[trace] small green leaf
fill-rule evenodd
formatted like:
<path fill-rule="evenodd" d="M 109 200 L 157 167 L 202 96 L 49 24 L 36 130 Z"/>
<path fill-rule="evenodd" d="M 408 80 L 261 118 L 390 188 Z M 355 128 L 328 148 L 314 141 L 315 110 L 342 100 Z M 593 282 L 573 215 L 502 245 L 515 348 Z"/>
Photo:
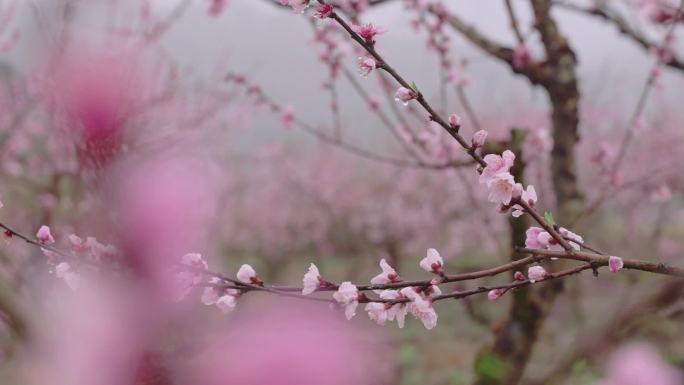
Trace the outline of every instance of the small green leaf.
<path fill-rule="evenodd" d="M 411 83 L 411 88 L 417 93 L 419 93 L 420 92 L 416 83 L 414 82 Z"/>
<path fill-rule="evenodd" d="M 544 216 L 545 220 L 549 225 L 553 226 L 555 225 L 555 221 L 552 213 L 550 212 L 545 212 Z"/>

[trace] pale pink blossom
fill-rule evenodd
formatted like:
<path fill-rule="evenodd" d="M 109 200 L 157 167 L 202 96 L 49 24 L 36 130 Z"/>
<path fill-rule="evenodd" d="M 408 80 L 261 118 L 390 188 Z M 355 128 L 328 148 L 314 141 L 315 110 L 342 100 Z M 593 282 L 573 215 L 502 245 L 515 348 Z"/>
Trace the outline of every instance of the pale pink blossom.
<path fill-rule="evenodd" d="M 407 298 L 411 300 L 411 302 L 408 306 L 408 311 L 423 323 L 424 327 L 429 330 L 435 327 L 437 322 L 438 316 L 432 305 L 432 301 L 425 298 L 415 291 L 414 287 L 403 288 L 400 292 Z"/>
<path fill-rule="evenodd" d="M 541 249 L 546 248 L 547 244 L 542 242 L 539 237 L 541 233 L 545 233 L 545 230 L 539 227 L 532 226 L 526 230 L 526 236 L 525 247 L 532 249 Z"/>
<path fill-rule="evenodd" d="M 516 271 L 513 276 L 515 281 L 525 281 L 526 279 L 526 278 L 522 272 L 518 271 Z"/>
<path fill-rule="evenodd" d="M 387 311 L 387 319 L 390 321 L 396 320 L 399 328 L 403 328 L 405 323 L 405 318 L 408 312 L 408 305 L 405 303 L 401 303 L 391 306 Z M 404 297 L 399 291 L 395 290 L 385 290 L 380 293 L 380 298 L 387 300 L 394 300 L 404 298 Z"/>
<path fill-rule="evenodd" d="M 473 136 L 472 141 L 472 145 L 474 148 L 483 147 L 485 143 L 488 133 L 486 130 L 478 130 Z"/>
<path fill-rule="evenodd" d="M 47 244 L 52 244 L 56 241 L 55 240 L 52 235 L 49 227 L 45 225 L 44 225 L 39 228 L 39 229 L 36 235 L 36 237 L 40 243 Z"/>
<path fill-rule="evenodd" d="M 539 234 L 538 237 L 539 242 L 543 245 L 545 245 L 544 247 L 550 250 L 555 250 L 560 251 L 564 249 L 557 243 L 557 242 L 549 232 L 544 231 Z"/>
<path fill-rule="evenodd" d="M 332 16 L 334 9 L 332 5 L 328 4 L 319 4 L 316 8 L 314 15 L 316 17 L 320 19 L 330 18 Z"/>
<path fill-rule="evenodd" d="M 308 295 L 312 293 L 320 287 L 321 279 L 319 270 L 315 264 L 311 263 L 307 273 L 303 276 L 303 284 L 302 295 Z"/>
<path fill-rule="evenodd" d="M 650 345 L 642 343 L 633 343 L 619 349 L 610 359 L 606 371 L 606 377 L 598 384 L 603 385 L 681 385 L 684 380 L 682 373 L 662 359 L 657 351 Z"/>
<path fill-rule="evenodd" d="M 358 60 L 359 73 L 363 76 L 368 76 L 372 70 L 377 68 L 377 63 L 373 58 L 369 57 L 359 57 Z"/>
<path fill-rule="evenodd" d="M 255 270 L 251 266 L 247 264 L 243 264 L 239 269 L 236 275 L 238 280 L 245 283 L 253 284 L 258 285 L 262 283 Z"/>
<path fill-rule="evenodd" d="M 73 290 L 77 290 L 81 284 L 81 279 L 80 275 L 72 270 L 70 264 L 66 262 L 60 262 L 55 268 L 55 276 L 65 282 L 69 288 Z"/>
<path fill-rule="evenodd" d="M 610 256 L 608 262 L 609 270 L 614 273 L 618 272 L 620 270 L 624 267 L 624 263 L 622 259 L 620 257 L 614 256 Z"/>
<path fill-rule="evenodd" d="M 395 96 L 395 100 L 397 101 L 401 101 L 404 105 L 408 105 L 408 101 L 415 99 L 417 96 L 416 92 L 411 89 L 405 87 L 401 87 L 396 91 Z"/>
<path fill-rule="evenodd" d="M 215 305 L 220 297 L 222 292 L 221 288 L 215 287 L 205 287 L 202 294 L 201 298 L 201 302 L 207 306 L 211 305 Z M 222 283 L 221 279 L 216 277 L 212 277 L 208 282 L 213 285 L 218 285 Z"/>
<path fill-rule="evenodd" d="M 582 237 L 578 235 L 563 227 L 560 227 L 558 231 L 560 235 L 568 239 L 568 243 L 576 250 L 578 251 L 582 248 L 580 246 L 584 241 Z"/>
<path fill-rule="evenodd" d="M 290 6 L 295 12 L 299 12 L 302 13 L 308 6 L 310 2 L 310 0 L 280 0 L 281 5 L 288 6 Z"/>
<path fill-rule="evenodd" d="M 356 313 L 356 309 L 358 305 L 358 301 L 359 295 L 357 287 L 349 281 L 344 281 L 339 287 L 337 291 L 333 294 L 333 298 L 337 301 L 337 303 L 345 307 L 345 316 L 349 321 Z"/>
<path fill-rule="evenodd" d="M 518 44 L 513 52 L 513 59 L 512 57 L 513 67 L 518 70 L 523 69 L 529 65 L 531 61 L 531 54 L 526 44 L 522 43 Z"/>
<path fill-rule="evenodd" d="M 199 253 L 189 253 L 184 255 L 181 259 L 181 263 L 188 266 L 199 269 L 208 270 L 208 264 Z"/>
<path fill-rule="evenodd" d="M 369 23 L 361 26 L 355 25 L 352 26 L 352 30 L 365 40 L 366 43 L 371 45 L 375 44 L 375 36 L 386 32 L 385 28 L 376 27 L 371 23 Z"/>
<path fill-rule="evenodd" d="M 232 311 L 236 307 L 237 301 L 237 296 L 232 294 L 225 294 L 217 299 L 215 306 L 220 309 L 224 313 L 228 313 Z"/>
<path fill-rule="evenodd" d="M 419 266 L 426 271 L 436 274 L 443 274 L 443 266 L 444 262 L 441 256 L 437 250 L 433 248 L 429 248 L 427 251 L 426 257 L 420 261 Z"/>
<path fill-rule="evenodd" d="M 383 327 L 388 319 L 388 315 L 387 306 L 383 303 L 373 302 L 369 302 L 365 307 L 365 311 L 367 311 L 370 319 Z"/>
<path fill-rule="evenodd" d="M 294 127 L 295 121 L 294 108 L 291 106 L 287 106 L 283 108 L 281 118 L 281 122 L 284 127 L 289 130 L 293 129 Z"/>
<path fill-rule="evenodd" d="M 546 279 L 549 275 L 547 271 L 541 266 L 537 265 L 528 268 L 528 279 L 533 283 Z"/>
<path fill-rule="evenodd" d="M 87 251 L 88 247 L 85 241 L 81 238 L 74 234 L 68 235 L 68 239 L 71 245 L 71 247 L 74 252 L 81 253 Z"/>
<path fill-rule="evenodd" d="M 488 198 L 490 202 L 503 204 L 504 205 L 509 205 L 514 196 L 515 186 L 514 176 L 507 172 L 496 174 L 488 180 L 487 185 L 489 193 Z"/>
<path fill-rule="evenodd" d="M 505 150 L 502 155 L 490 154 L 485 155 L 484 160 L 487 165 L 483 170 L 479 178 L 480 183 L 486 184 L 497 175 L 509 173 L 510 168 L 513 166 L 515 159 L 515 154 L 509 150 Z"/>
<path fill-rule="evenodd" d="M 228 4 L 228 0 L 211 0 L 211 4 L 209 10 L 209 14 L 212 16 L 218 16 L 225 8 Z"/>
<path fill-rule="evenodd" d="M 448 119 L 448 120 L 450 127 L 454 128 L 455 129 L 459 129 L 461 125 L 461 117 L 456 114 L 451 114 Z"/>
<path fill-rule="evenodd" d="M 118 254 L 118 249 L 112 245 L 105 245 L 97 241 L 97 239 L 93 237 L 87 237 L 85 241 L 85 248 L 89 251 L 91 256 L 96 260 L 110 260 Z M 202 259 L 197 267 L 207 269 L 206 263 Z"/>
<path fill-rule="evenodd" d="M 388 264 L 384 258 L 382 258 L 379 264 L 383 272 L 374 277 L 370 280 L 371 284 L 378 285 L 397 282 L 400 280 L 398 273 Z"/>
<path fill-rule="evenodd" d="M 493 301 L 501 297 L 504 293 L 501 289 L 493 289 L 489 291 L 487 296 L 488 298 L 488 300 Z"/>
<path fill-rule="evenodd" d="M 538 199 L 534 186 L 528 185 L 527 189 L 522 191 L 521 195 L 521 199 L 531 207 L 534 207 Z M 518 217 L 525 213 L 521 205 L 515 205 L 512 213 L 513 217 Z"/>

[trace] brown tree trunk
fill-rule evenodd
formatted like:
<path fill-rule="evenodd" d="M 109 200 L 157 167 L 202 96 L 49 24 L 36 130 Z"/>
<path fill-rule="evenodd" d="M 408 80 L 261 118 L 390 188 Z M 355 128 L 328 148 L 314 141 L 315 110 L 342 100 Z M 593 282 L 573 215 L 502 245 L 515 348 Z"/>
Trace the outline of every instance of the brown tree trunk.
<path fill-rule="evenodd" d="M 558 218 L 568 220 L 575 217 L 581 210 L 583 200 L 577 182 L 575 147 L 579 139 L 578 131 L 579 117 L 579 92 L 576 74 L 577 61 L 575 55 L 564 36 L 559 31 L 557 25 L 550 15 L 551 2 L 547 0 L 531 0 L 535 18 L 535 25 L 541 36 L 547 55 L 547 60 L 543 65 L 543 80 L 541 84 L 547 92 L 550 102 L 554 144 L 551 156 L 551 170 L 556 201 Z M 476 385 L 514 385 L 519 383 L 523 375 L 542 326 L 557 296 L 563 289 L 562 281 L 558 280 L 535 285 L 513 293 L 513 301 L 508 315 L 495 330 L 495 341 L 481 350 L 478 355 L 475 366 L 477 376 Z M 524 244 L 527 221 L 510 220 L 513 246 Z M 522 170 L 517 170 L 516 180 L 522 181 Z M 522 257 L 513 252 L 510 259 L 515 260 Z"/>

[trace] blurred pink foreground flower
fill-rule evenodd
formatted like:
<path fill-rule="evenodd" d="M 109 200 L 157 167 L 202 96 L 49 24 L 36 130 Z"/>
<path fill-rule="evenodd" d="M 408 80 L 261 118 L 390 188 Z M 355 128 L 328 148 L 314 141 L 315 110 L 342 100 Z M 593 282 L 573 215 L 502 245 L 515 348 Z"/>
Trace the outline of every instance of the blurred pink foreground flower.
<path fill-rule="evenodd" d="M 634 343 L 623 347 L 613 354 L 608 364 L 606 371 L 606 377 L 596 385 L 681 385 L 684 378 L 675 368 L 667 364 L 653 347 L 644 343 Z"/>
<path fill-rule="evenodd" d="M 379 374 L 383 372 L 383 364 L 373 360 L 378 355 L 377 341 L 369 342 L 370 335 L 366 335 L 349 323 L 342 321 L 324 307 L 298 302 L 287 304 L 261 304 L 236 316 L 233 322 L 223 328 L 224 333 L 215 333 L 205 351 L 190 368 L 188 384 L 220 385 L 368 385 L 380 383 Z M 278 319 L 278 328 L 272 323 Z"/>

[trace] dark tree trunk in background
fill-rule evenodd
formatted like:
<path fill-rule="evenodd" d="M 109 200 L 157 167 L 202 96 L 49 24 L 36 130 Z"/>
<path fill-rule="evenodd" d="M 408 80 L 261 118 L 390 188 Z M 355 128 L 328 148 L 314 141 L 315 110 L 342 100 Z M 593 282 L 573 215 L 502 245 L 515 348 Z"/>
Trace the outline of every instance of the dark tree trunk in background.
<path fill-rule="evenodd" d="M 551 172 L 557 207 L 557 218 L 568 221 L 579 214 L 583 201 L 577 182 L 575 147 L 578 141 L 579 109 L 580 96 L 576 73 L 577 62 L 576 57 L 567 40 L 560 32 L 550 13 L 551 2 L 547 0 L 531 0 L 535 21 L 535 27 L 539 31 L 547 56 L 546 62 L 542 64 L 542 80 L 539 84 L 547 91 L 551 108 L 552 134 L 554 143 L 551 155 Z M 563 286 L 560 280 L 532 286 L 513 293 L 513 300 L 508 316 L 495 328 L 495 342 L 481 350 L 476 360 L 476 385 L 514 385 L 520 382 L 543 324 Z M 510 219 L 512 246 L 525 244 L 525 231 L 528 225 L 525 221 Z M 521 170 L 514 170 L 516 180 L 523 182 Z M 520 259 L 520 255 L 512 252 L 512 260 Z M 511 147 L 516 148 L 515 131 Z"/>

